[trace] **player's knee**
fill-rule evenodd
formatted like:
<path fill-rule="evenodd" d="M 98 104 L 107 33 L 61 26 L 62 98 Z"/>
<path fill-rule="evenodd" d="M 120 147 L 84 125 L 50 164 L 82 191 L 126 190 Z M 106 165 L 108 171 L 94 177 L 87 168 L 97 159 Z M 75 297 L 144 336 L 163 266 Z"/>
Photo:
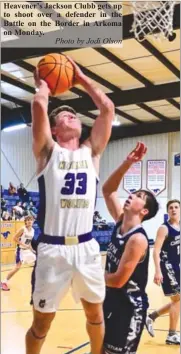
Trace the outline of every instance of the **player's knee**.
<path fill-rule="evenodd" d="M 52 322 L 55 316 L 55 314 L 40 314 L 42 315 L 35 316 L 34 319 L 32 327 L 32 331 L 35 337 L 41 338 L 47 335 L 48 332 L 50 328 Z"/>
<path fill-rule="evenodd" d="M 88 323 L 94 325 L 103 323 L 103 315 L 101 311 L 96 311 L 91 313 L 87 313 L 87 319 Z"/>
<path fill-rule="evenodd" d="M 180 294 L 178 294 L 176 295 L 171 297 L 172 302 L 175 303 L 179 303 L 180 301 Z"/>
<path fill-rule="evenodd" d="M 17 263 L 16 266 L 16 270 L 18 271 L 21 267 L 21 263 Z"/>

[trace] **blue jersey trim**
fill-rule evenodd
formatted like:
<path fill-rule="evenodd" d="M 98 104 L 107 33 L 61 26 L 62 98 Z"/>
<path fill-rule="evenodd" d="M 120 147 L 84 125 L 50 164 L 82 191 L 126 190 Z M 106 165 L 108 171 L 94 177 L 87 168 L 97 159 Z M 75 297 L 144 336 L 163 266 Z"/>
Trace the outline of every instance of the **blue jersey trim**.
<path fill-rule="evenodd" d="M 46 211 L 46 200 L 45 185 L 45 181 L 44 176 L 40 176 L 38 179 L 39 190 L 40 200 L 38 213 L 37 222 L 39 226 L 41 231 L 44 232 L 45 215 Z"/>

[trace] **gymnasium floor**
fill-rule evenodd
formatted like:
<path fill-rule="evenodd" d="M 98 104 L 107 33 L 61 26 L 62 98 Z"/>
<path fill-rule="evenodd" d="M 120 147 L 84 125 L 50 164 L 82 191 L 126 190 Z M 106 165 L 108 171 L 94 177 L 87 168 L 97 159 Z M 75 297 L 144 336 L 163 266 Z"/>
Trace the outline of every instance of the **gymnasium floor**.
<path fill-rule="evenodd" d="M 27 267 L 22 269 L 11 281 L 11 291 L 7 292 L 1 292 L 1 309 L 2 313 L 1 320 L 1 354 L 25 354 L 24 339 L 27 328 L 29 328 L 32 319 L 31 306 L 29 305 L 30 285 L 30 279 L 32 268 Z M 88 338 L 85 329 L 85 321 L 83 312 L 80 304 L 75 304 L 69 292 L 59 308 L 57 315 L 41 354 L 61 354 L 74 352 L 82 354 L 89 353 L 89 349 Z M 168 316 L 160 317 L 155 324 L 155 338 L 152 338 L 144 331 L 138 353 L 139 354 L 165 354 L 179 354 L 180 348 L 176 346 L 169 346 L 165 345 L 165 338 L 167 334 L 168 322 Z M 163 296 L 160 288 L 153 284 L 153 263 L 151 256 L 150 267 L 150 272 L 149 281 L 147 289 L 149 296 L 151 310 L 166 304 L 166 300 Z M 1 277 L 3 280 L 7 273 L 7 270 L 13 268 L 10 266 L 3 266 L 1 272 Z M 104 264 L 105 258 L 104 253 L 102 258 Z"/>

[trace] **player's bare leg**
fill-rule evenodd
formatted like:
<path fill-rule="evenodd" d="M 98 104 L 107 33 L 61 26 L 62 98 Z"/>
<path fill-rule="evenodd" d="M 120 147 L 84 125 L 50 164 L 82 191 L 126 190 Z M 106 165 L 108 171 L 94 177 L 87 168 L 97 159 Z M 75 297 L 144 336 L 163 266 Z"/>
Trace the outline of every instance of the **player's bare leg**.
<path fill-rule="evenodd" d="M 8 281 L 18 272 L 21 267 L 21 262 L 20 262 L 18 263 L 17 263 L 15 267 L 9 272 L 6 278 L 6 279 L 1 282 L 1 289 L 6 291 L 11 289 L 9 288 L 8 284 Z"/>
<path fill-rule="evenodd" d="M 90 338 L 91 354 L 102 354 L 103 347 L 104 333 L 105 335 L 104 318 L 103 313 L 102 304 L 97 304 L 89 303 L 85 300 L 81 299 L 87 320 L 87 326 L 86 326 L 89 337 Z"/>
<path fill-rule="evenodd" d="M 153 323 L 157 318 L 167 313 L 169 313 L 169 336 L 171 336 L 175 335 L 180 314 L 180 295 L 178 294 L 176 295 L 171 297 L 171 302 L 167 304 L 161 308 L 153 312 L 147 317 L 146 324 L 147 329 L 149 333 L 152 337 L 154 336 Z"/>
<path fill-rule="evenodd" d="M 34 317 L 33 322 L 31 327 L 28 331 L 26 335 L 26 354 L 40 354 L 41 349 L 45 340 L 47 334 L 50 328 L 52 321 L 55 317 L 55 313 L 41 313 L 35 310 L 34 311 Z"/>
<path fill-rule="evenodd" d="M 179 318 L 180 314 L 180 295 L 176 295 L 171 297 L 172 302 L 170 308 L 169 315 L 170 319 L 170 323 L 169 330 L 172 331 L 176 331 Z"/>
<path fill-rule="evenodd" d="M 13 270 L 10 271 L 7 276 L 6 280 L 9 281 L 13 276 L 13 275 L 17 273 L 21 267 L 21 262 L 17 264 L 16 265 L 13 269 Z"/>

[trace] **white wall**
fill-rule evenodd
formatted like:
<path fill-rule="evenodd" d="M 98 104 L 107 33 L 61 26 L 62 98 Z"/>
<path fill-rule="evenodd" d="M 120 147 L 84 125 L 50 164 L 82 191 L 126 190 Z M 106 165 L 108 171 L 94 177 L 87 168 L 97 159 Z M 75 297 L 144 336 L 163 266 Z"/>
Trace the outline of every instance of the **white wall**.
<path fill-rule="evenodd" d="M 145 159 L 143 162 L 143 181 L 142 188 L 146 188 L 146 159 L 166 159 L 168 163 L 167 178 L 167 189 L 157 197 L 160 204 L 160 210 L 154 221 L 149 221 L 144 224 L 147 229 L 150 237 L 155 237 L 156 229 L 163 221 L 163 216 L 166 211 L 165 207 L 168 199 L 175 198 L 179 198 L 180 186 L 180 168 L 176 167 L 176 173 L 173 167 L 173 153 L 181 151 L 180 150 L 179 132 L 174 133 L 162 134 L 125 139 L 116 141 L 109 144 L 102 158 L 100 170 L 100 182 L 98 192 L 98 196 L 96 209 L 100 211 L 101 215 L 108 221 L 112 220 L 106 208 L 102 194 L 101 188 L 103 183 L 111 173 L 134 147 L 139 140 L 143 141 L 148 147 L 148 151 Z M 35 160 L 32 153 L 32 139 L 31 128 L 25 128 L 24 130 L 8 133 L 2 132 L 1 147 L 1 183 L 5 189 L 10 181 L 17 185 L 22 181 L 26 187 L 28 184 L 28 190 L 34 191 L 38 191 L 36 179 L 31 180 L 35 173 L 36 168 L 35 164 Z M 126 191 L 124 191 L 121 184 L 119 191 L 119 197 L 121 202 L 124 202 L 128 195 Z"/>

